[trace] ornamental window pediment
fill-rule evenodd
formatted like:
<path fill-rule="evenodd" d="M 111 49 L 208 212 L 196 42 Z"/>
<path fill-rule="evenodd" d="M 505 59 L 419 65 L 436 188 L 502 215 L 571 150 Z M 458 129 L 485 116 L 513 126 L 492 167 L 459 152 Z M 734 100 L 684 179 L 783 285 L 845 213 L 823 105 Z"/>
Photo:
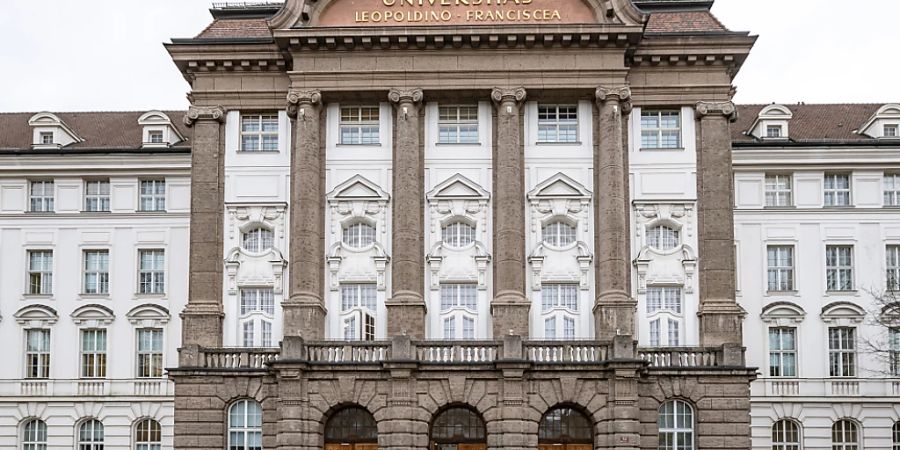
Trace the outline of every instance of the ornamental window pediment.
<path fill-rule="evenodd" d="M 642 294 L 646 292 L 648 285 L 672 285 L 683 286 L 686 294 L 692 294 L 697 262 L 696 249 L 690 244 L 694 236 L 694 207 L 692 203 L 640 203 L 636 205 L 635 223 L 636 240 L 642 244 L 635 262 L 638 278 L 638 292 Z"/>
<path fill-rule="evenodd" d="M 389 261 L 389 256 L 383 244 L 387 237 L 387 204 L 391 196 L 375 183 L 361 175 L 355 175 L 335 187 L 327 196 L 330 213 L 330 231 L 332 244 L 327 255 L 327 262 L 330 274 L 330 287 L 333 292 L 339 290 L 341 283 L 374 283 L 380 292 L 386 288 L 385 277 L 386 267 Z"/>
<path fill-rule="evenodd" d="M 821 317 L 823 322 L 840 326 L 853 326 L 851 325 L 862 323 L 867 312 L 860 306 L 850 302 L 843 301 L 839 301 L 828 304 L 821 309 Z"/>
<path fill-rule="evenodd" d="M 78 307 L 71 315 L 73 322 L 77 325 L 82 325 L 90 327 L 98 327 L 111 324 L 115 318 L 114 312 L 109 308 L 105 306 L 96 304 L 91 304 Z"/>
<path fill-rule="evenodd" d="M 286 208 L 282 205 L 227 204 L 228 238 L 232 246 L 225 259 L 225 274 L 229 295 L 236 295 L 241 286 L 271 286 L 277 294 L 282 292 L 283 273 L 287 263 L 281 250 L 285 244 L 284 228 Z"/>
<path fill-rule="evenodd" d="M 48 327 L 54 324 L 58 321 L 58 314 L 56 310 L 48 306 L 35 304 L 23 307 L 13 315 L 18 324 L 32 328 L 41 328 Z"/>
<path fill-rule="evenodd" d="M 125 315 L 129 322 L 133 325 L 146 328 L 158 328 L 167 324 L 171 317 L 168 309 L 159 305 L 151 304 L 143 304 L 133 308 Z"/>
<path fill-rule="evenodd" d="M 791 302 L 774 302 L 764 307 L 760 315 L 761 319 L 766 323 L 775 326 L 789 326 L 800 323 L 805 319 L 806 311 L 800 306 Z"/>

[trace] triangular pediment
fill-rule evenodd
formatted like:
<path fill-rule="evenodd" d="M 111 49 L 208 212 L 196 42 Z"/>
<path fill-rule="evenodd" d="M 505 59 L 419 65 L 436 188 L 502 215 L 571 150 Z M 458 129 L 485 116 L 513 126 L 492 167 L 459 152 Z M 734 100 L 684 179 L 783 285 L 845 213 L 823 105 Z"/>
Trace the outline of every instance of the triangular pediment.
<path fill-rule="evenodd" d="M 469 199 L 476 200 L 481 199 L 485 200 L 490 197 L 490 193 L 473 181 L 458 173 L 439 184 L 427 194 L 427 199 Z"/>
<path fill-rule="evenodd" d="M 355 175 L 337 186 L 329 193 L 327 197 L 329 201 L 344 200 L 380 200 L 387 201 L 389 198 L 389 194 L 385 192 L 376 184 L 361 175 Z"/>
<path fill-rule="evenodd" d="M 560 172 L 547 179 L 536 186 L 528 195 L 528 199 L 553 198 L 590 198 L 592 194 L 588 189 L 570 177 Z"/>

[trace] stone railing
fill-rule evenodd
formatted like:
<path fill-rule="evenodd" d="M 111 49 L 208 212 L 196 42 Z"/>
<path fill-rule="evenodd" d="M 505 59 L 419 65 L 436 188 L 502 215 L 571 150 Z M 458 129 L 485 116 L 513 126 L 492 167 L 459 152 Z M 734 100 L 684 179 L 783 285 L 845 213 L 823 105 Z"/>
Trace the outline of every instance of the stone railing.
<path fill-rule="evenodd" d="M 499 358 L 502 345 L 502 341 L 460 341 L 456 342 L 448 341 L 444 342 L 436 341 L 423 341 L 414 343 L 415 353 L 418 361 L 432 363 L 468 363 L 493 362 Z"/>
<path fill-rule="evenodd" d="M 608 360 L 609 347 L 607 343 L 595 341 L 551 341 L 525 341 L 524 346 L 524 355 L 526 360 L 538 363 L 594 363 Z"/>
<path fill-rule="evenodd" d="M 203 368 L 231 369 L 264 369 L 266 364 L 277 359 L 281 350 L 275 348 L 205 348 L 201 350 Z"/>
<path fill-rule="evenodd" d="M 649 362 L 651 367 L 683 367 L 687 368 L 696 367 L 714 367 L 723 365 L 722 356 L 722 350 L 717 348 L 685 347 L 657 347 L 653 348 L 642 348 L 638 350 L 638 355 L 640 359 Z"/>
<path fill-rule="evenodd" d="M 311 342 L 305 344 L 306 360 L 310 362 L 353 363 L 371 363 L 384 361 L 390 359 L 391 353 L 391 341 L 349 341 L 345 342 L 335 341 L 329 342 Z"/>

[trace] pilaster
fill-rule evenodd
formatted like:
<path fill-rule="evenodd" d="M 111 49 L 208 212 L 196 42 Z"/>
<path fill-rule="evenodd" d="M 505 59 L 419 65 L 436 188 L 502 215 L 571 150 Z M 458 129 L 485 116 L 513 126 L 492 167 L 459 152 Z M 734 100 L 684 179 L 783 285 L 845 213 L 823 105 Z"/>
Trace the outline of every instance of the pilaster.
<path fill-rule="evenodd" d="M 628 240 L 630 223 L 630 207 L 628 199 L 624 116 L 631 112 L 631 91 L 628 86 L 598 87 L 595 93 L 598 110 L 594 158 L 595 277 L 596 302 L 594 309 L 596 339 L 608 341 L 619 335 L 632 336 L 635 332 L 635 314 L 636 302 L 631 296 L 629 285 L 631 271 Z"/>
<path fill-rule="evenodd" d="M 424 148 L 422 134 L 422 107 L 423 93 L 421 89 L 392 89 L 387 96 L 395 109 L 393 162 L 392 245 L 392 297 L 385 302 L 388 313 L 387 322 L 387 336 L 407 335 L 417 340 L 425 337 L 424 272 L 425 268 L 424 251 Z"/>
<path fill-rule="evenodd" d="M 524 131 L 522 125 L 522 107 L 527 93 L 523 87 L 509 89 L 494 88 L 491 95 L 496 111 L 495 141 L 493 147 L 493 211 L 494 295 L 491 305 L 494 339 L 509 335 L 528 336 L 530 302 L 525 294 L 525 266 L 526 262 L 525 243 L 525 229 Z"/>
<path fill-rule="evenodd" d="M 324 124 L 321 92 L 317 90 L 295 90 L 291 89 L 287 97 L 289 115 L 293 118 L 293 142 L 291 160 L 290 227 L 289 297 L 282 305 L 284 313 L 284 336 L 301 336 L 308 340 L 321 340 L 324 336 L 326 311 L 323 292 L 325 257 L 324 228 L 325 224 L 325 175 Z"/>
<path fill-rule="evenodd" d="M 699 255 L 700 340 L 702 346 L 717 347 L 727 344 L 742 345 L 742 321 L 745 313 L 735 300 L 735 255 L 733 206 L 734 202 L 730 123 L 736 121 L 737 113 L 733 102 L 700 102 L 696 105 L 697 129 L 697 175 Z"/>

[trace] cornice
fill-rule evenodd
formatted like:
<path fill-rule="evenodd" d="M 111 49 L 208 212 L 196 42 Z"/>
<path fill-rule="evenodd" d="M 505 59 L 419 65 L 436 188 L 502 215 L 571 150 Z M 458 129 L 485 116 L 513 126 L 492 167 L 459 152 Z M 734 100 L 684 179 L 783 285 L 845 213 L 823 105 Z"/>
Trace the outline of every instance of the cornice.
<path fill-rule="evenodd" d="M 175 40 L 170 44 L 164 45 L 176 65 L 189 82 L 193 74 L 198 73 L 219 71 L 240 72 L 273 72 L 290 70 L 292 63 L 292 59 L 283 53 L 279 47 L 271 40 L 266 41 L 230 40 Z"/>
<path fill-rule="evenodd" d="M 706 66 L 721 66 L 727 68 L 729 75 L 733 78 L 738 72 L 748 56 L 757 38 L 746 33 L 730 33 L 724 33 L 647 35 L 627 58 L 627 64 L 632 67 Z"/>

